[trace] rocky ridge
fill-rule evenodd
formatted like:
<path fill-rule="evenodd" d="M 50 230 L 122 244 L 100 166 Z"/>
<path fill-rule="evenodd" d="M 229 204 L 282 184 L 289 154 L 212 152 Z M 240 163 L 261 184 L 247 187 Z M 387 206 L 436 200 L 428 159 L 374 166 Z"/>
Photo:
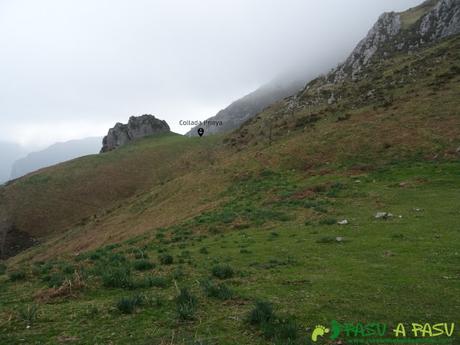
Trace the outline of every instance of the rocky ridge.
<path fill-rule="evenodd" d="M 311 81 L 298 93 L 284 100 L 285 104 L 279 112 L 281 114 L 291 113 L 309 106 L 321 104 L 330 105 L 340 100 L 340 96 L 331 91 L 347 81 L 353 82 L 368 79 L 367 67 L 373 63 L 378 64 L 400 52 L 414 53 L 420 47 L 437 42 L 443 39 L 460 33 L 460 0 L 429 0 L 416 7 L 400 13 L 390 12 L 382 14 L 363 40 L 361 40 L 346 60 L 336 68 L 332 70 L 327 74 Z"/>
<path fill-rule="evenodd" d="M 328 79 L 332 79 L 334 82 L 341 81 L 347 77 L 354 79 L 358 78 L 360 73 L 369 63 L 373 57 L 380 58 L 384 58 L 398 51 L 413 50 L 424 44 L 437 41 L 449 36 L 460 33 L 460 0 L 441 0 L 437 1 L 429 0 L 416 7 L 400 13 L 393 12 L 383 13 L 362 41 L 361 40 L 344 63 L 331 72 Z"/>

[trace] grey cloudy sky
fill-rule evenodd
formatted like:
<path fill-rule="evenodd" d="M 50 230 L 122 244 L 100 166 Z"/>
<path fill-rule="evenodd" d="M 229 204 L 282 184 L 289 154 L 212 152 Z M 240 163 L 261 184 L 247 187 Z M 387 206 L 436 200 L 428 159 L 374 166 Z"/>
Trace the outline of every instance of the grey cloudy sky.
<path fill-rule="evenodd" d="M 382 12 L 393 10 L 399 11 L 417 5 L 421 0 L 148 0 L 0 0 L 0 140 L 13 141 L 35 149 L 54 142 L 103 134 L 117 121 L 126 122 L 129 116 L 151 113 L 167 121 L 175 132 L 184 133 L 190 128 L 178 126 L 179 119 L 205 119 L 230 103 L 281 73 L 292 68 L 307 73 L 325 71 L 344 59 L 355 45 L 366 33 Z"/>

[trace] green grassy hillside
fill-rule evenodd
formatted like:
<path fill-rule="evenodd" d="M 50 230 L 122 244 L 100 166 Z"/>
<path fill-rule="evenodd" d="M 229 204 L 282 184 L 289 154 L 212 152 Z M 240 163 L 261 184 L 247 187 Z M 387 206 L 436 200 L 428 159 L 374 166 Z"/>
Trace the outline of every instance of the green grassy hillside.
<path fill-rule="evenodd" d="M 460 313 L 457 297 L 460 292 L 458 242 L 460 163 L 411 162 L 356 175 L 340 172 L 307 178 L 303 172 L 273 171 L 268 169 L 241 177 L 224 195 L 229 201 L 220 207 L 174 226 L 153 230 L 132 239 L 72 257 L 64 257 L 11 267 L 1 281 L 0 343 L 14 344 L 25 338 L 25 344 L 53 344 L 70 338 L 74 344 L 170 344 L 269 344 L 276 335 L 281 343 L 307 344 L 305 328 L 337 320 L 343 322 L 350 321 L 383 322 L 395 327 L 397 323 L 439 320 L 456 322 Z M 284 321 L 264 328 L 248 323 L 247 318 L 256 300 L 269 301 Z M 180 289 L 187 287 L 194 297 L 192 305 L 176 300 Z M 377 220 L 374 215 L 380 211 L 390 212 L 395 216 Z M 37 315 L 30 316 L 30 308 L 38 307 Z M 346 218 L 348 225 L 337 225 Z"/>
<path fill-rule="evenodd" d="M 458 251 L 460 208 L 460 131 L 459 36 L 409 54 L 397 54 L 368 68 L 361 79 L 335 84 L 323 77 L 313 81 L 304 93 L 274 105 L 227 137 L 188 138 L 175 135 L 148 138 L 106 154 L 86 157 L 43 170 L 13 182 L 1 189 L 1 204 L 9 210 L 18 229 L 40 238 L 43 243 L 7 261 L 0 269 L 0 344 L 311 344 L 311 334 L 316 324 L 330 326 L 332 319 L 341 322 L 381 322 L 389 326 L 388 335 L 399 322 L 459 322 L 460 256 Z M 316 344 L 348 344 L 348 340 L 330 339 L 328 334 Z M 460 342 L 457 329 L 451 343 Z"/>

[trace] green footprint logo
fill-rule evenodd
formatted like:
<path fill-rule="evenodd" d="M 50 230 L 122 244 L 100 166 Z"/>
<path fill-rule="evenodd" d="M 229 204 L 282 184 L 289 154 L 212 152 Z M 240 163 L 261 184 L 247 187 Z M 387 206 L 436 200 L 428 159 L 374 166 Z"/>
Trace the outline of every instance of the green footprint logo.
<path fill-rule="evenodd" d="M 314 330 L 311 337 L 313 342 L 316 342 L 318 338 L 318 336 L 324 336 L 324 334 L 329 333 L 330 330 L 324 326 L 320 325 L 317 325 Z"/>

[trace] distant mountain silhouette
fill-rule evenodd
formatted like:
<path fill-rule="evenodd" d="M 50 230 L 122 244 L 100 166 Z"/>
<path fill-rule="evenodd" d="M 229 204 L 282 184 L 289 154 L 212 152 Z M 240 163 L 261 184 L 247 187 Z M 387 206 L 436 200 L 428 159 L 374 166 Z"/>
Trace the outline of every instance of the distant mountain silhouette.
<path fill-rule="evenodd" d="M 53 165 L 82 156 L 98 153 L 100 149 L 102 141 L 102 137 L 91 137 L 79 140 L 72 140 L 67 142 L 57 143 L 41 151 L 30 153 L 24 158 L 17 160 L 13 165 L 11 169 L 11 179 L 17 178 L 39 169 Z"/>

